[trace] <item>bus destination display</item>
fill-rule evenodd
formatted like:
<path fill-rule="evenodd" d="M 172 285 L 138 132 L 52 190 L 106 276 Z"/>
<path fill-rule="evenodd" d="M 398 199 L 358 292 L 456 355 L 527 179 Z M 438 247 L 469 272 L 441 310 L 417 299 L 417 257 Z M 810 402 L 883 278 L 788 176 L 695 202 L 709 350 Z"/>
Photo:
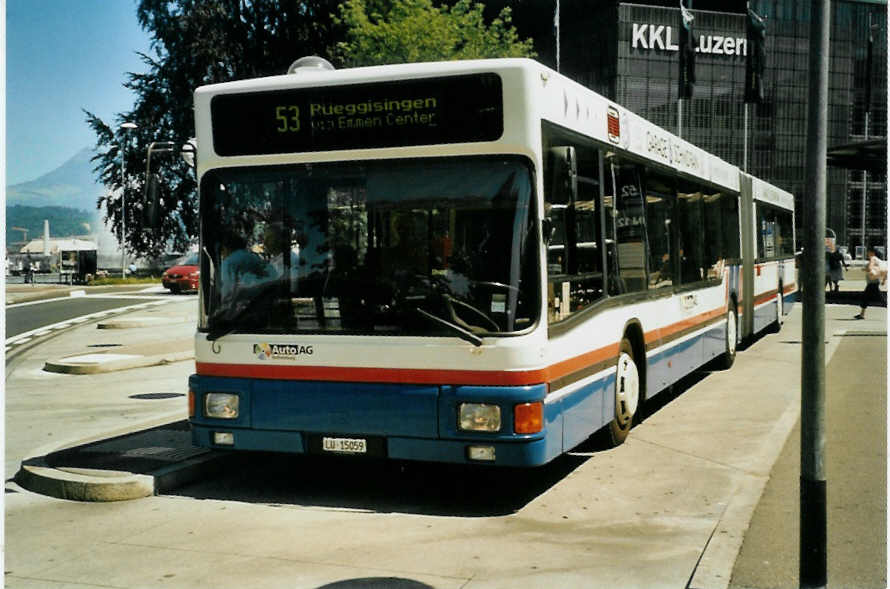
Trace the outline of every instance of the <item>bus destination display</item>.
<path fill-rule="evenodd" d="M 213 97 L 211 103 L 214 150 L 220 156 L 253 155 L 489 141 L 499 139 L 503 132 L 503 104 L 501 78 L 493 73 L 344 86 L 282 90 L 258 93 L 224 94 Z"/>

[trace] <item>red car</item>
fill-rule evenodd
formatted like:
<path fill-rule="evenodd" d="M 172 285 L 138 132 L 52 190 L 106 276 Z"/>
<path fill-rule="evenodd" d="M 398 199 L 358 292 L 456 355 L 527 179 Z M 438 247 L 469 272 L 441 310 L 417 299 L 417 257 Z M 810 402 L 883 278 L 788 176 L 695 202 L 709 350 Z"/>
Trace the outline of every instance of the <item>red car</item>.
<path fill-rule="evenodd" d="M 170 268 L 163 273 L 161 278 L 163 286 L 175 294 L 181 292 L 198 290 L 199 277 L 200 273 L 198 263 L 198 253 L 192 253 L 180 259 Z"/>

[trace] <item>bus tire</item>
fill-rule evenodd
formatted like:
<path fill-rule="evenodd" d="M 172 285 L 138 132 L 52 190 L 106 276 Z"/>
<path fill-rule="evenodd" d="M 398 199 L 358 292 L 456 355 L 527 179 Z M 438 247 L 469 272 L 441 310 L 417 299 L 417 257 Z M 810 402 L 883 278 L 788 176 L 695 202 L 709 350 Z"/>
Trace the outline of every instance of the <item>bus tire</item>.
<path fill-rule="evenodd" d="M 627 338 L 623 338 L 620 344 L 615 379 L 614 395 L 615 407 L 614 416 L 609 425 L 610 442 L 613 447 L 620 445 L 625 441 L 634 423 L 639 410 L 643 396 L 641 389 L 641 376 L 631 343 Z"/>
<path fill-rule="evenodd" d="M 734 363 L 737 351 L 738 335 L 738 325 L 736 309 L 731 303 L 726 316 L 726 323 L 724 341 L 725 349 L 719 358 L 718 363 L 720 368 L 725 369 L 729 369 Z"/>

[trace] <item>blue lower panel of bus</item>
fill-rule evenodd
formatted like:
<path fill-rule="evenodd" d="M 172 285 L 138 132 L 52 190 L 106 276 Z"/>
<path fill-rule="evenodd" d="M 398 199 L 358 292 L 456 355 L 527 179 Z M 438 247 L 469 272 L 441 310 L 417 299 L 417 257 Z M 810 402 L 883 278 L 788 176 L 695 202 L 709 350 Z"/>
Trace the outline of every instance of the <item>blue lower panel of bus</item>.
<path fill-rule="evenodd" d="M 547 391 L 544 385 L 517 387 L 452 386 L 257 380 L 192 375 L 189 385 L 195 396 L 196 415 L 191 420 L 193 442 L 198 446 L 236 449 L 304 453 L 322 451 L 322 438 L 366 439 L 369 453 L 391 458 L 459 463 L 477 462 L 469 457 L 470 446 L 493 450 L 494 460 L 485 462 L 499 465 L 528 466 L 544 464 L 563 452 L 562 416 L 558 405 L 544 404 L 544 430 L 535 434 L 513 434 L 514 405 L 543 400 Z M 482 403 L 500 406 L 502 428 L 499 432 L 487 433 L 458 430 L 458 409 L 461 403 Z M 205 395 L 210 392 L 237 394 L 239 414 L 235 419 L 204 418 Z M 226 444 L 215 444 L 217 433 L 232 434 Z"/>

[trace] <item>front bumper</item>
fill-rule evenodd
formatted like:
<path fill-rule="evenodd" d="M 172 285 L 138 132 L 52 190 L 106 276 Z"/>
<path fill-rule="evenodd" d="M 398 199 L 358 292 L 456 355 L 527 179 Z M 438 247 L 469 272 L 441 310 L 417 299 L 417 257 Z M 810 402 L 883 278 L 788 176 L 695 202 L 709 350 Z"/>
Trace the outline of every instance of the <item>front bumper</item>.
<path fill-rule="evenodd" d="M 556 408 L 544 404 L 544 428 L 536 434 L 513 434 L 513 407 L 518 404 L 543 400 L 547 388 L 542 385 L 519 387 L 442 386 L 426 385 L 268 380 L 194 376 L 189 380 L 196 414 L 190 418 L 193 442 L 196 446 L 242 450 L 306 453 L 324 453 L 319 442 L 322 436 L 368 439 L 370 446 L 382 449 L 374 454 L 385 458 L 456 463 L 476 463 L 509 466 L 536 466 L 546 463 L 562 452 L 562 421 Z M 499 404 L 503 418 L 501 431 L 491 433 L 460 431 L 458 427 L 458 406 L 465 402 Z M 234 419 L 215 419 L 202 416 L 206 392 L 236 393 L 239 397 L 239 416 Z M 470 447 L 492 448 L 495 460 L 478 461 L 470 458 Z M 231 442 L 224 445 L 214 444 L 214 434 L 228 434 Z"/>

